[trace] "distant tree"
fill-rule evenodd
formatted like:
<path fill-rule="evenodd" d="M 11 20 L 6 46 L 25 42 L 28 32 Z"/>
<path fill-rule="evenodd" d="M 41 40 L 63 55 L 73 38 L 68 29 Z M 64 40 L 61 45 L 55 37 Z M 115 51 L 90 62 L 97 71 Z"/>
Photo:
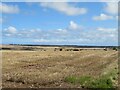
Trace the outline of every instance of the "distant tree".
<path fill-rule="evenodd" d="M 107 51 L 107 48 L 105 48 L 104 51 Z"/>
<path fill-rule="evenodd" d="M 115 47 L 113 47 L 113 50 L 117 51 L 117 48 Z"/>
<path fill-rule="evenodd" d="M 79 49 L 73 49 L 73 51 L 79 51 Z"/>
<path fill-rule="evenodd" d="M 59 50 L 62 51 L 62 48 Z"/>

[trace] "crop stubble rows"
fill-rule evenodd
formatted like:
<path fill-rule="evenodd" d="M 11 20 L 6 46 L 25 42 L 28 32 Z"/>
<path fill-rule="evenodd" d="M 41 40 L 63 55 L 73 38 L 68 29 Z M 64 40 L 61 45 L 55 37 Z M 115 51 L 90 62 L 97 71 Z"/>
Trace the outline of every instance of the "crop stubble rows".
<path fill-rule="evenodd" d="M 66 77 L 71 76 L 86 76 L 88 75 L 94 77 L 98 77 L 103 74 L 105 74 L 111 67 L 111 70 L 115 68 L 117 68 L 117 60 L 118 56 L 117 55 L 117 51 L 109 50 L 110 51 L 98 50 L 93 50 L 73 51 L 17 51 L 11 50 L 9 51 L 5 51 L 1 52 L 3 53 L 3 87 L 80 87 L 80 85 L 74 85 L 70 83 L 68 83 L 64 81 Z"/>

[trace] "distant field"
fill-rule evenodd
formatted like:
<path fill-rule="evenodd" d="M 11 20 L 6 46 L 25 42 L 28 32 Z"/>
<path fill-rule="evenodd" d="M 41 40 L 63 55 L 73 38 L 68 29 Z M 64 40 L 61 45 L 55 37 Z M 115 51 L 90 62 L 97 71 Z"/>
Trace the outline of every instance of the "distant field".
<path fill-rule="evenodd" d="M 80 88 L 110 88 L 117 87 L 118 85 L 118 51 L 112 50 L 80 50 L 78 47 L 79 51 L 69 51 L 61 50 L 63 51 L 56 50 L 54 49 L 59 47 L 50 48 L 52 47 L 36 47 L 39 48 L 44 48 L 44 50 L 36 50 L 38 49 L 30 50 L 1 50 L 3 55 L 2 59 L 3 65 L 2 63 L 3 69 L 2 67 L 3 73 L 3 78 L 2 76 L 3 82 L 3 88 L 7 87 L 14 88 L 12 87 L 24 88 L 33 87 L 31 88 L 51 87 L 57 87 L 61 88 L 66 87 L 66 88 L 71 87 L 71 88 L 75 87 Z M 67 48 L 66 46 L 64 49 Z"/>

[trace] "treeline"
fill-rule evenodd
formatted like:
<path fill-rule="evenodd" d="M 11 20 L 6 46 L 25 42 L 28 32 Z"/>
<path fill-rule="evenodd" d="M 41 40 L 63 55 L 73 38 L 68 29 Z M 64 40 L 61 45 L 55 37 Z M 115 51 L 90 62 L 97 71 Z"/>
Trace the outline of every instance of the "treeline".
<path fill-rule="evenodd" d="M 115 48 L 113 49 L 118 48 L 120 49 L 120 46 L 94 46 L 80 45 L 39 45 L 25 44 L 10 44 L 8 45 L 12 45 L 25 46 L 38 46 L 51 47 L 67 47 L 80 48 Z"/>

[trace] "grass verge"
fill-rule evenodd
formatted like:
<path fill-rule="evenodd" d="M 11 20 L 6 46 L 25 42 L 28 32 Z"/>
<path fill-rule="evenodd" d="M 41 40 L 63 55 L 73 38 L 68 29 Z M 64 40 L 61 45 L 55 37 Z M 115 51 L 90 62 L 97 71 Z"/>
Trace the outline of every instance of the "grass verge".
<path fill-rule="evenodd" d="M 70 76 L 65 78 L 65 82 L 72 83 L 73 84 L 77 84 L 81 86 L 83 88 L 116 88 L 114 86 L 111 78 L 106 76 L 102 76 L 98 78 L 94 78 L 90 76 L 82 76 L 80 77 Z"/>

